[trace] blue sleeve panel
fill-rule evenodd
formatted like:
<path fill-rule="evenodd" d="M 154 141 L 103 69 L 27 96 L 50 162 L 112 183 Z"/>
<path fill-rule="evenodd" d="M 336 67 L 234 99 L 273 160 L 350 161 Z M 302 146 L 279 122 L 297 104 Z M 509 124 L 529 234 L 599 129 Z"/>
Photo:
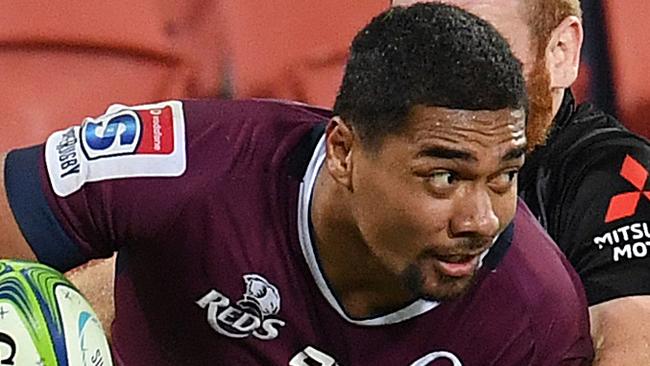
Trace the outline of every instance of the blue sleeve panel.
<path fill-rule="evenodd" d="M 41 184 L 39 169 L 42 150 L 42 145 L 28 148 L 15 150 L 7 155 L 4 175 L 7 194 L 10 206 L 20 229 L 39 261 L 56 269 L 63 272 L 75 267 L 85 262 L 86 260 L 75 243 L 64 230 L 49 206 Z"/>

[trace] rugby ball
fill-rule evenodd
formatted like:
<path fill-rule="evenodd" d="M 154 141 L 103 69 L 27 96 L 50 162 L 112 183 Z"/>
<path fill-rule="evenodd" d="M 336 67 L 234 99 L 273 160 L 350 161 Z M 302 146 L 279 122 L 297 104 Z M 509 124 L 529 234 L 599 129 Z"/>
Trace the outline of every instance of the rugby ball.
<path fill-rule="evenodd" d="M 113 366 L 109 346 L 100 322 L 89 304 L 76 288 L 59 272 L 47 266 L 32 262 L 12 260 L 0 260 L 0 365 L 33 366 Z"/>

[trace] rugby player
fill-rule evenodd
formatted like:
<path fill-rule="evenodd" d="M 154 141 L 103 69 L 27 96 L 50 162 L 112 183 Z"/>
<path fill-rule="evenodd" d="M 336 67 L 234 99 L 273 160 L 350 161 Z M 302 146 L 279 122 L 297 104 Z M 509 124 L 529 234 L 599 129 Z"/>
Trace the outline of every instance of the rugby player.
<path fill-rule="evenodd" d="M 237 101 L 199 100 L 169 101 L 134 107 L 114 105 L 102 116 L 53 134 L 44 145 L 9 152 L 4 160 L 3 196 L 0 200 L 0 257 L 34 258 L 62 270 L 119 252 L 115 296 L 116 315 L 112 335 L 116 362 L 121 365 L 413 365 L 589 365 L 593 357 L 585 295 L 576 273 L 524 204 L 517 199 L 517 175 L 525 160 L 527 98 L 521 66 L 500 34 L 488 23 L 456 7 L 437 3 L 389 10 L 379 15 L 356 36 L 333 112 L 295 103 L 261 100 Z"/>
<path fill-rule="evenodd" d="M 515 55 L 521 60 L 527 81 L 530 107 L 527 129 L 528 146 L 532 150 L 519 177 L 519 194 L 565 254 L 579 274 L 584 285 L 590 307 L 591 323 L 598 365 L 650 365 L 650 194 L 644 193 L 647 189 L 647 173 L 650 166 L 650 146 L 647 140 L 627 130 L 619 121 L 588 104 L 577 105 L 569 88 L 577 78 L 583 32 L 579 0 L 445 0 L 441 2 L 460 6 L 493 24 L 509 42 Z M 393 5 L 404 5 L 416 2 L 411 0 L 394 0 Z"/>

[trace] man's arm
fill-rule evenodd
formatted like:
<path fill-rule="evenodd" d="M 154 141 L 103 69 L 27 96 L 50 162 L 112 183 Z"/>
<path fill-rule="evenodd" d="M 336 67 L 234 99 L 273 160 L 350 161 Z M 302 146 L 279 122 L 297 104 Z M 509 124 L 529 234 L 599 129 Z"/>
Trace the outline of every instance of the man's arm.
<path fill-rule="evenodd" d="M 86 266 L 75 271 L 70 271 L 66 275 L 85 295 L 93 306 L 104 326 L 104 328 L 108 333 L 114 314 L 112 298 L 113 292 L 113 270 L 114 260 L 92 262 Z M 18 258 L 32 260 L 37 260 L 35 255 L 22 235 L 8 202 L 5 185 L 5 176 L 4 171 L 6 154 L 2 153 L 0 157 L 0 201 L 0 258 Z"/>
<path fill-rule="evenodd" d="M 0 258 L 17 258 L 35 260 L 36 258 L 33 252 L 28 244 L 25 240 L 17 224 L 9 205 L 5 185 L 5 163 L 6 153 L 0 154 L 0 243 Z"/>
<path fill-rule="evenodd" d="M 115 317 L 114 310 L 114 285 L 115 261 L 116 255 L 110 258 L 93 260 L 86 264 L 69 271 L 64 275 L 81 291 L 92 306 L 95 312 L 102 323 L 105 332 L 110 342 L 111 336 L 111 325 Z"/>
<path fill-rule="evenodd" d="M 594 366 L 625 366 L 650 365 L 650 296 L 631 296 L 608 301 L 590 307 L 591 325 L 591 331 L 596 354 Z"/>

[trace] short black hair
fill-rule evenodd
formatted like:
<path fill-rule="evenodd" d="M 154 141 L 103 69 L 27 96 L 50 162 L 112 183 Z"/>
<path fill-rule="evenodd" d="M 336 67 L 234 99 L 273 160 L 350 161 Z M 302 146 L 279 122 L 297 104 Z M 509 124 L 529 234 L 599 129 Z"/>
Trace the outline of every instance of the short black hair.
<path fill-rule="evenodd" d="M 334 107 L 334 114 L 339 116 L 353 127 L 364 142 L 376 143 L 388 134 L 397 132 L 405 125 L 412 107 L 419 105 L 469 110 L 497 110 L 507 108 L 527 110 L 527 96 L 521 64 L 513 55 L 507 42 L 489 23 L 457 7 L 438 3 L 419 3 L 408 7 L 394 7 L 375 17 L 353 40 L 343 79 Z"/>

